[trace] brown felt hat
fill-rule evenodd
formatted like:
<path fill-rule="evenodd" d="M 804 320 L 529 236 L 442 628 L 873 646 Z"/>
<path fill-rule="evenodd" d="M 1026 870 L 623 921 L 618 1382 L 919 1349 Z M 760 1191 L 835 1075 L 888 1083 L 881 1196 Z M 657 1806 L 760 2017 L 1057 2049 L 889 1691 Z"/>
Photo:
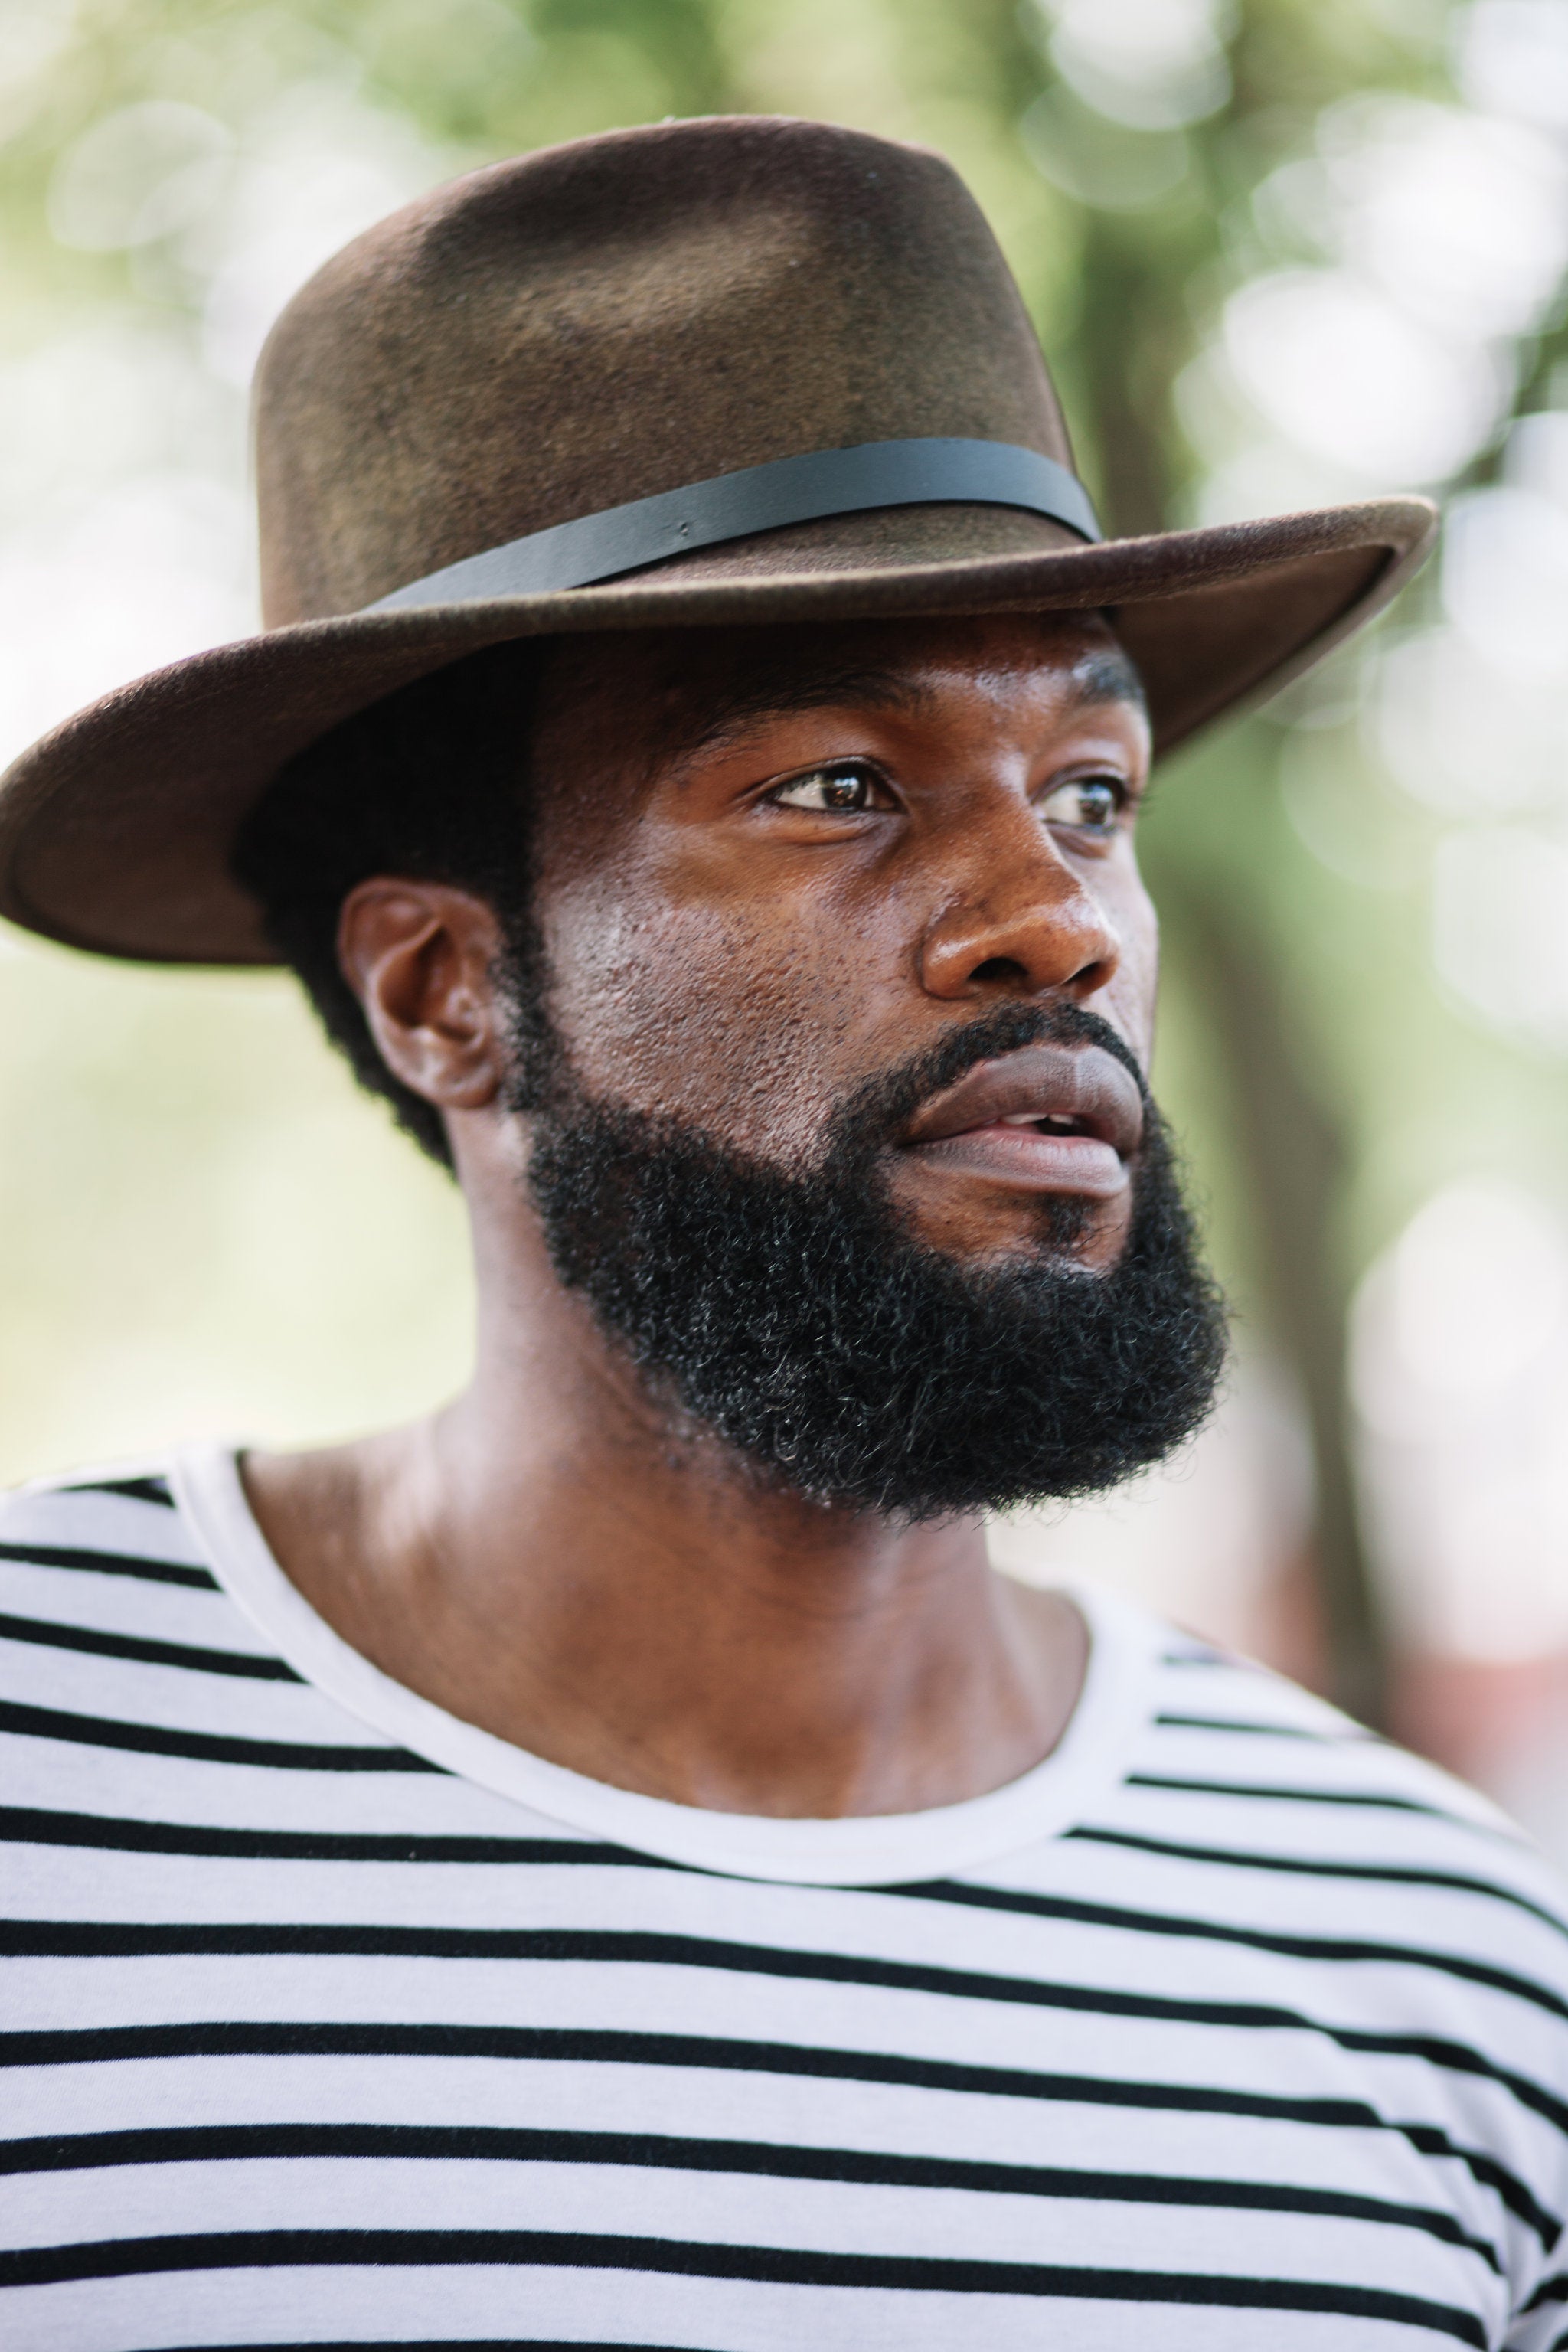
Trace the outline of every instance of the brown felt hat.
<path fill-rule="evenodd" d="M 265 633 L 184 660 L 105 697 L 46 736 L 0 780 L 0 914 L 59 940 L 126 957 L 211 964 L 273 961 L 257 908 L 228 870 L 235 827 L 284 761 L 336 723 L 421 675 L 499 641 L 572 632 L 1108 607 L 1144 677 L 1160 748 L 1299 671 L 1384 604 L 1427 551 L 1436 518 L 1427 501 L 1404 498 L 1226 526 L 1103 542 L 1073 466 L 1059 408 L 1015 284 L 979 209 L 947 162 L 932 152 L 810 121 L 742 118 L 679 121 L 588 139 L 475 173 L 397 212 L 325 265 L 283 312 L 260 362 L 256 406 Z"/>

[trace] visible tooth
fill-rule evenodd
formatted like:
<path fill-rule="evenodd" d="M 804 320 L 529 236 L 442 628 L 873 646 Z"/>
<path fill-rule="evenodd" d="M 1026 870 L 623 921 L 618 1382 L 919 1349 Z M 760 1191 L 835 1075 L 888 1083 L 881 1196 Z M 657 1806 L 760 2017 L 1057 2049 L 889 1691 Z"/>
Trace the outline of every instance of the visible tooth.
<path fill-rule="evenodd" d="M 1030 1112 L 1023 1112 L 1016 1114 L 1005 1115 L 1000 1123 L 1016 1126 L 1037 1126 L 1040 1121 L 1043 1114 Z"/>

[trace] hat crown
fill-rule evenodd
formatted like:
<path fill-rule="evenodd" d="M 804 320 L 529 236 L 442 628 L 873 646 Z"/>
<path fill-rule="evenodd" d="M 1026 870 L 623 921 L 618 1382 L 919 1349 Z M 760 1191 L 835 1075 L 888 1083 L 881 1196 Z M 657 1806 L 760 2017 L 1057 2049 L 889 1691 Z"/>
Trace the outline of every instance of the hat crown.
<path fill-rule="evenodd" d="M 347 247 L 295 297 L 270 336 L 258 371 L 256 412 L 264 611 L 269 625 L 357 611 L 409 582 L 509 541 L 629 501 L 813 450 L 925 436 L 1009 442 L 1071 465 L 1061 414 L 1015 282 L 979 208 L 948 163 L 930 152 L 816 122 L 745 116 L 679 122 L 591 138 L 473 173 L 403 209 Z"/>

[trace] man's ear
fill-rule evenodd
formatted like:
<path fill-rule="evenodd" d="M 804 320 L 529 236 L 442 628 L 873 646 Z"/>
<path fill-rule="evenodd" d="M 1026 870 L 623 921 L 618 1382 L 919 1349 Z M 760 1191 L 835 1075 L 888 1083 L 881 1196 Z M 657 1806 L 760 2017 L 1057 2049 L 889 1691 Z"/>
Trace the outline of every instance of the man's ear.
<path fill-rule="evenodd" d="M 392 1073 L 406 1087 L 442 1111 L 478 1110 L 495 1100 L 505 1073 L 505 1019 L 496 981 L 503 940 L 491 907 L 470 893 L 444 884 L 380 877 L 362 882 L 346 897 L 341 912 L 337 945 L 342 971 L 359 999 L 376 1045 Z"/>

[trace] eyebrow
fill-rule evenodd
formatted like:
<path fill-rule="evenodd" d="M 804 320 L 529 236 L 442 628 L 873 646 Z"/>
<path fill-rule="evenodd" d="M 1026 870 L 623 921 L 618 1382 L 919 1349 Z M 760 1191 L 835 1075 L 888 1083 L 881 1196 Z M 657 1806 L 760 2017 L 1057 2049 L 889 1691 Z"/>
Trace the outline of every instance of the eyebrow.
<path fill-rule="evenodd" d="M 1078 699 L 1085 705 L 1112 702 L 1125 702 L 1147 716 L 1147 695 L 1136 665 L 1120 646 L 1095 650 L 1073 666 L 1073 675 L 1079 688 Z"/>
<path fill-rule="evenodd" d="M 685 757 L 742 737 L 752 722 L 819 709 L 854 705 L 917 714 L 933 699 L 931 688 L 901 673 L 874 667 L 823 665 L 776 669 L 733 682 L 705 702 L 700 716 L 673 721 L 659 748 L 665 758 Z M 1120 702 L 1145 713 L 1148 708 L 1142 679 L 1131 657 L 1117 646 L 1088 652 L 1070 667 L 1074 703 L 1082 708 Z"/>
<path fill-rule="evenodd" d="M 752 721 L 821 709 L 851 705 L 913 712 L 931 700 L 930 689 L 895 672 L 862 666 L 823 667 L 776 671 L 736 681 L 706 700 L 700 717 L 673 723 L 662 747 L 667 756 L 690 754 L 742 735 Z"/>

